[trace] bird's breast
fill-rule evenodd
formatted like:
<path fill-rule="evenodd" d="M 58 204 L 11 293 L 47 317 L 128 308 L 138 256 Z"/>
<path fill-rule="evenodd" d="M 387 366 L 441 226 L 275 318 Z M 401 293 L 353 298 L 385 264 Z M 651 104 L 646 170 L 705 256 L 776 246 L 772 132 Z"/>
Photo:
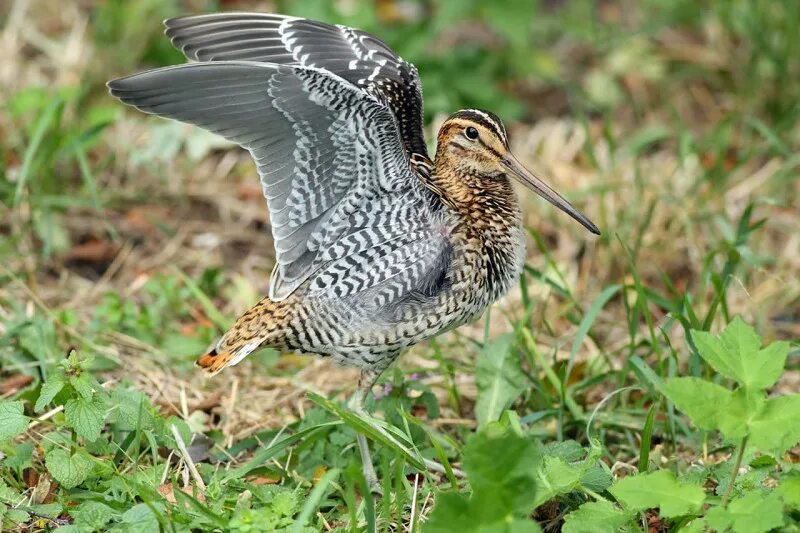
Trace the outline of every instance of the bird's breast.
<path fill-rule="evenodd" d="M 483 218 L 478 224 L 464 217 L 452 227 L 450 238 L 453 246 L 452 282 L 451 289 L 455 296 L 473 303 L 474 311 L 479 315 L 492 303 L 505 294 L 517 281 L 524 265 L 525 251 L 525 239 L 520 217 L 513 212 L 511 216 L 498 217 L 494 219 L 490 216 Z"/>

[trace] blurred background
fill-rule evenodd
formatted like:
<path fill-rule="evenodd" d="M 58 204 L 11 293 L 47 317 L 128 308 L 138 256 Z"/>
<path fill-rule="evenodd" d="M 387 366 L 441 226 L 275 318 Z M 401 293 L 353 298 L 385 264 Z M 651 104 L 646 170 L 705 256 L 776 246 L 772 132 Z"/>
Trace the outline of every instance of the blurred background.
<path fill-rule="evenodd" d="M 448 114 L 465 106 L 492 109 L 508 123 L 514 152 L 581 208 L 604 232 L 597 239 L 529 193 L 522 193 L 529 233 L 529 260 L 524 281 L 493 310 L 491 319 L 415 348 L 401 363 L 407 373 L 424 373 L 448 416 L 469 419 L 475 395 L 474 360 L 485 327 L 492 336 L 511 331 L 515 324 L 530 325 L 554 369 L 565 366 L 579 323 L 592 302 L 599 302 L 590 329 L 573 361 L 576 398 L 587 406 L 637 374 L 628 362 L 634 355 L 658 369 L 692 360 L 664 357 L 679 350 L 687 328 L 713 329 L 740 313 L 768 339 L 800 338 L 800 152 L 800 3 L 795 1 L 655 0 L 452 0 L 226 1 L 184 0 L 95 1 L 5 0 L 0 6 L 0 310 L 0 394 L 15 394 L 71 349 L 94 355 L 92 366 L 108 379 L 130 382 L 163 406 L 184 399 L 206 427 L 220 427 L 231 439 L 302 416 L 304 390 L 349 391 L 356 374 L 316 360 L 265 353 L 208 383 L 193 373 L 192 362 L 234 318 L 265 292 L 273 261 L 268 216 L 249 155 L 200 130 L 136 113 L 108 97 L 103 83 L 112 78 L 184 60 L 163 35 L 161 20 L 176 15 L 231 10 L 289 13 L 358 27 L 376 34 L 418 67 L 423 81 L 428 139 L 435 139 L 435 126 Z M 251 398 L 250 408 L 231 410 L 223 425 L 213 414 L 234 383 Z M 797 357 L 780 385 L 798 390 Z M 532 408 L 548 402 L 546 389 L 525 398 Z"/>

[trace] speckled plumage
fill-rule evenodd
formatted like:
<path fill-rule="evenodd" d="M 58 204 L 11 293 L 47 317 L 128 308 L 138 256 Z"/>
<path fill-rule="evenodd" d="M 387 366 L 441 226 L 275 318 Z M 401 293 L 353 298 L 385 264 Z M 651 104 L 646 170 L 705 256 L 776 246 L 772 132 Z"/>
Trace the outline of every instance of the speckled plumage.
<path fill-rule="evenodd" d="M 244 314 L 198 364 L 212 373 L 234 364 L 261 346 L 323 355 L 363 369 L 365 388 L 407 347 L 478 317 L 516 281 L 524 262 L 524 242 L 519 205 L 509 178 L 515 175 L 595 232 L 596 228 L 551 189 L 523 169 L 509 152 L 505 127 L 496 115 L 480 110 L 463 110 L 451 116 L 440 129 L 435 162 L 428 159 L 422 129 L 422 95 L 418 71 L 376 38 L 358 30 L 294 17 L 239 13 L 178 18 L 166 22 L 168 37 L 193 63 L 146 72 L 108 83 L 113 96 L 143 111 L 197 125 L 240 144 L 253 155 L 268 205 L 277 262 L 270 281 L 269 295 Z"/>

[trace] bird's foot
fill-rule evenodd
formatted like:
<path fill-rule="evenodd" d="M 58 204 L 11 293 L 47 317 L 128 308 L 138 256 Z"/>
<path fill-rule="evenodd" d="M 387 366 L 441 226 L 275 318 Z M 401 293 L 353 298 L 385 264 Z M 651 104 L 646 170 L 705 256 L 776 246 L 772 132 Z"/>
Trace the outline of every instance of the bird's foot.
<path fill-rule="evenodd" d="M 357 434 L 357 440 L 361 457 L 363 473 L 369 490 L 375 495 L 382 496 L 383 492 L 374 468 L 366 439 L 362 434 Z"/>

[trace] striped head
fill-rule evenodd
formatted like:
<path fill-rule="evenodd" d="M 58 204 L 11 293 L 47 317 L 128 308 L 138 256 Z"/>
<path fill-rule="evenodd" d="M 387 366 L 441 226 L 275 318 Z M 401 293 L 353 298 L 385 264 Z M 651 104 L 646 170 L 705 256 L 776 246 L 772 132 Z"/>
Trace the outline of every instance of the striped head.
<path fill-rule="evenodd" d="M 557 192 L 523 166 L 510 151 L 508 138 L 506 129 L 499 117 L 490 112 L 476 109 L 466 109 L 454 113 L 443 123 L 438 133 L 435 163 L 437 174 L 446 175 L 459 181 L 460 185 L 467 188 L 491 191 L 508 184 L 508 179 L 516 179 L 554 205 L 568 214 L 593 233 L 600 234 L 597 227 Z"/>

